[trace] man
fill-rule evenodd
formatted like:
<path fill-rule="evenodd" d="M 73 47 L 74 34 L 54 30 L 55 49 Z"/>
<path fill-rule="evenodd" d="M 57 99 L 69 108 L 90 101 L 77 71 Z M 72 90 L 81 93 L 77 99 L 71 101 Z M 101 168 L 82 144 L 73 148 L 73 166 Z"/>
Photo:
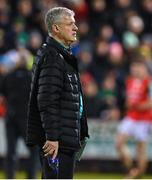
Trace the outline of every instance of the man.
<path fill-rule="evenodd" d="M 151 121 L 152 119 L 152 80 L 148 72 L 148 70 L 144 62 L 140 59 L 135 60 L 131 63 L 130 68 L 130 76 L 127 78 L 126 83 L 126 115 L 120 124 L 118 131 L 117 141 L 116 144 L 119 155 L 125 166 L 127 171 L 127 178 L 138 178 L 145 172 L 147 164 L 146 148 L 146 144 L 148 139 Z M 133 138 L 136 140 L 137 146 L 137 153 L 136 151 L 137 159 L 137 165 L 135 168 L 133 165 L 133 160 L 131 156 L 129 155 L 128 150 L 125 145 L 126 145 L 126 143 L 129 138 Z"/>
<path fill-rule="evenodd" d="M 58 7 L 51 9 L 47 12 L 45 20 L 48 31 L 48 36 L 45 44 L 43 44 L 37 54 L 33 67 L 33 73 L 29 106 L 28 120 L 27 137 L 27 144 L 32 145 L 38 144 L 40 147 L 40 155 L 42 167 L 42 178 L 60 178 L 64 179 L 73 178 L 73 172 L 76 152 L 80 149 L 85 138 L 88 137 L 88 130 L 83 98 L 78 72 L 77 59 L 72 54 L 70 50 L 70 45 L 76 41 L 76 33 L 78 29 L 76 25 L 75 26 L 74 12 L 64 7 Z"/>
<path fill-rule="evenodd" d="M 24 141 L 26 136 L 26 131 L 25 126 L 26 128 L 27 110 L 28 100 L 30 91 L 31 75 L 31 73 L 27 70 L 26 66 L 26 62 L 24 58 L 22 57 L 20 53 L 19 54 L 20 58 L 17 63 L 15 68 L 5 75 L 4 76 L 0 87 L 0 91 L 5 98 L 6 99 L 7 107 L 7 111 L 5 120 L 6 130 L 7 154 L 6 152 L 6 177 L 7 179 L 11 179 L 15 178 L 16 166 L 16 154 L 17 140 L 21 137 L 22 137 Z M 27 170 L 27 178 L 30 179 L 36 178 L 36 168 L 37 164 L 36 160 L 36 156 L 38 156 L 38 151 L 35 146 L 31 148 L 28 148 L 29 152 L 30 152 L 28 161 Z"/>

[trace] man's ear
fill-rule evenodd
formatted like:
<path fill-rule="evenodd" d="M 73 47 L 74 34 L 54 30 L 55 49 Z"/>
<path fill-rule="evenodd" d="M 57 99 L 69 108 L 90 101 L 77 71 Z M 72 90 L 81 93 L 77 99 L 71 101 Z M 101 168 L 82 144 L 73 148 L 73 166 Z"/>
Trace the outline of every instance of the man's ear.
<path fill-rule="evenodd" d="M 52 26 L 52 30 L 56 33 L 60 32 L 59 31 L 59 29 L 58 25 L 54 24 Z"/>

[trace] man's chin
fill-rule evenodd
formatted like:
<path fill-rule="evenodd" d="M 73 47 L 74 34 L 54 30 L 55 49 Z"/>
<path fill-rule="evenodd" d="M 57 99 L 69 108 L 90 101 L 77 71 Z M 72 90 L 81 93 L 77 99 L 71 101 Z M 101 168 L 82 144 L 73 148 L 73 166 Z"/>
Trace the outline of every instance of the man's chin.
<path fill-rule="evenodd" d="M 77 40 L 77 38 L 72 38 L 74 39 L 70 39 L 68 42 L 68 45 L 70 45 L 76 42 Z"/>
<path fill-rule="evenodd" d="M 73 38 L 71 41 L 71 43 L 73 43 L 77 41 L 77 38 Z"/>

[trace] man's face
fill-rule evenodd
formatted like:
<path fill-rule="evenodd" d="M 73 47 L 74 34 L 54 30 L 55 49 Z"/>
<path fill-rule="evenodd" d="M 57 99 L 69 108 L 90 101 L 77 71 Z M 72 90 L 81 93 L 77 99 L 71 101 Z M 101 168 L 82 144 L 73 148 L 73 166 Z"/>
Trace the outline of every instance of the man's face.
<path fill-rule="evenodd" d="M 56 35 L 57 35 L 57 36 L 64 44 L 69 46 L 69 45 L 77 40 L 77 36 L 76 38 L 78 28 L 77 27 L 75 24 L 75 20 L 73 16 L 64 16 L 61 18 L 61 22 L 57 23 L 58 31 Z"/>
<path fill-rule="evenodd" d="M 139 78 L 145 78 L 143 77 L 147 76 L 148 72 L 146 66 L 143 64 L 137 63 L 133 63 L 130 68 L 130 71 L 133 76 Z"/>

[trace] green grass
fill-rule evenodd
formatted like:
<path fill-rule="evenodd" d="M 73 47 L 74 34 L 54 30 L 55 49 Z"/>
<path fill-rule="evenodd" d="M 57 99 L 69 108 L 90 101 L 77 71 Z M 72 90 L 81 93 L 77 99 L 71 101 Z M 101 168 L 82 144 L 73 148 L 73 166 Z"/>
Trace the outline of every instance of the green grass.
<path fill-rule="evenodd" d="M 88 172 L 79 172 L 81 173 L 76 173 L 74 177 L 76 179 L 124 179 L 124 178 L 123 174 L 109 173 L 96 173 L 90 172 L 92 173 Z M 152 173 L 151 175 L 147 175 L 147 174 L 143 176 L 143 179 L 152 179 Z"/>
<path fill-rule="evenodd" d="M 85 172 L 78 172 L 74 175 L 74 179 L 123 179 L 123 175 L 122 174 L 112 173 L 101 173 Z M 21 171 L 22 172 L 17 172 L 16 175 L 16 179 L 25 179 L 26 177 L 26 176 L 25 172 Z M 5 179 L 5 176 L 3 171 L 0 171 L 0 179 Z M 142 178 L 147 179 L 152 179 L 152 175 L 147 175 L 147 174 Z M 40 179 L 41 175 L 42 174 L 38 173 L 37 178 L 38 179 Z"/>
<path fill-rule="evenodd" d="M 82 172 L 80 173 L 76 173 L 74 177 L 76 179 L 122 179 L 123 176 L 120 174 L 115 174 L 101 173 L 92 173 L 86 172 Z"/>

